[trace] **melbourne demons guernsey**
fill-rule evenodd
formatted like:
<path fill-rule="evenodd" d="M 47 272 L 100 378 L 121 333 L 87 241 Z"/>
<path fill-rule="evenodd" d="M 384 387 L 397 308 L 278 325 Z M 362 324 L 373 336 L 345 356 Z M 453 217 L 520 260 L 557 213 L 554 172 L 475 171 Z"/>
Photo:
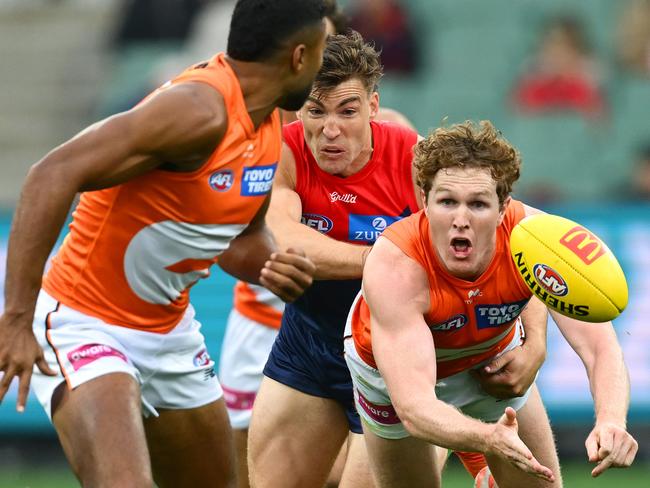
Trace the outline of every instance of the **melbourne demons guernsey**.
<path fill-rule="evenodd" d="M 373 152 L 370 160 L 358 173 L 344 178 L 331 175 L 320 169 L 304 139 L 302 122 L 298 121 L 283 127 L 284 140 L 293 153 L 296 164 L 296 193 L 300 196 L 302 207 L 302 223 L 336 240 L 362 245 L 371 245 L 388 225 L 419 210 L 413 186 L 412 171 L 413 146 L 417 141 L 417 133 L 395 124 L 383 122 L 371 122 Z M 360 288 L 360 280 L 320 280 L 314 282 L 298 300 L 286 306 L 282 321 L 282 327 L 290 325 L 302 328 L 307 327 L 332 344 L 342 345 L 343 330 L 351 304 Z"/>
<path fill-rule="evenodd" d="M 234 238 L 243 231 L 260 208 L 270 189 L 281 149 L 281 125 L 278 111 L 273 112 L 256 131 L 247 112 L 239 81 L 221 53 L 209 61 L 188 69 L 159 90 L 178 83 L 195 82 L 206 83 L 223 95 L 228 116 L 228 128 L 222 140 L 200 169 L 187 173 L 155 170 L 112 188 L 84 193 L 74 213 L 70 229 L 43 282 L 43 289 L 65 305 L 111 324 L 161 333 L 168 332 L 179 322 L 188 306 L 189 288 L 199 279 L 209 276 L 209 268 Z"/>
<path fill-rule="evenodd" d="M 485 272 L 477 280 L 470 282 L 450 275 L 441 264 L 431 240 L 429 223 L 423 211 L 399 222 L 387 229 L 383 235 L 426 270 L 430 289 L 430 308 L 424 317 L 433 337 L 436 352 L 438 380 L 472 367 L 502 351 L 512 341 L 519 315 L 531 296 L 531 292 L 524 284 L 510 255 L 509 240 L 512 229 L 525 216 L 522 203 L 512 200 L 507 209 L 503 222 L 497 229 L 495 255 Z M 357 352 L 366 363 L 376 368 L 372 350 L 369 308 L 361 295 L 351 314 L 352 332 Z"/>

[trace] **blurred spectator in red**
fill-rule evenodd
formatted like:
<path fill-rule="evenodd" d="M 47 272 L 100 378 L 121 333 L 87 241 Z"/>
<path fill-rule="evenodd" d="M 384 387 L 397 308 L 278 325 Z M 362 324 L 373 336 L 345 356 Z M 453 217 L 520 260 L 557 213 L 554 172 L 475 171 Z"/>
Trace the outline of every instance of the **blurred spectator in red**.
<path fill-rule="evenodd" d="M 650 77 L 650 0 L 630 0 L 625 5 L 618 23 L 617 34 L 617 57 L 620 64 L 625 70 Z"/>
<path fill-rule="evenodd" d="M 532 114 L 560 111 L 577 111 L 590 118 L 599 118 L 604 115 L 605 109 L 604 95 L 599 84 L 597 64 L 589 48 L 580 21 L 571 17 L 558 17 L 548 23 L 540 40 L 538 50 L 534 57 L 532 64 L 517 83 L 513 95 L 516 108 L 523 113 Z"/>
<path fill-rule="evenodd" d="M 381 51 L 381 59 L 385 72 L 408 74 L 413 72 L 416 68 L 418 54 L 414 34 L 406 12 L 397 0 L 358 0 L 352 5 L 350 17 L 350 27 L 360 33 L 367 40 L 373 41 L 377 49 Z"/>

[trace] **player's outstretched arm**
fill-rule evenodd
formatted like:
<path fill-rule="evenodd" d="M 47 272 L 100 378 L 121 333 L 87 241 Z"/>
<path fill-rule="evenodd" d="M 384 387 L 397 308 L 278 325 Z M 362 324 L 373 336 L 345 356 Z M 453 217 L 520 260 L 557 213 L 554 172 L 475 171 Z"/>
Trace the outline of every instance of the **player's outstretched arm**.
<path fill-rule="evenodd" d="M 423 316 L 429 306 L 428 278 L 422 267 L 407 256 L 388 239 L 380 237 L 368 257 L 363 279 L 363 291 L 371 313 L 373 353 L 380 371 L 386 383 L 394 407 L 404 426 L 411 435 L 439 446 L 461 451 L 475 451 L 497 455 L 507 460 L 526 472 L 548 480 L 553 478 L 552 471 L 538 462 L 517 434 L 516 416 L 514 411 L 507 413 L 497 424 L 487 424 L 464 415 L 452 406 L 437 399 L 435 395 L 436 373 L 435 344 Z"/>
<path fill-rule="evenodd" d="M 4 396 L 12 379 L 19 377 L 18 410 L 24 409 L 32 368 L 35 363 L 45 374 L 54 374 L 45 364 L 41 351 L 32 334 L 33 313 L 45 263 L 63 224 L 76 193 L 110 187 L 131 179 L 163 164 L 169 165 L 170 169 L 181 170 L 200 165 L 215 148 L 227 127 L 227 119 L 222 96 L 208 85 L 189 83 L 163 89 L 135 108 L 92 125 L 48 154 L 31 168 L 26 178 L 12 223 L 8 252 L 5 291 L 5 313 L 0 319 L 0 371 L 5 372 L 0 384 L 0 401 Z"/>
<path fill-rule="evenodd" d="M 370 247 L 351 244 L 335 240 L 301 223 L 302 205 L 299 195 L 295 192 L 296 184 L 295 160 L 292 151 L 284 143 L 277 175 L 274 182 L 272 199 L 267 216 L 267 222 L 273 233 L 281 249 L 291 247 L 301 248 L 316 266 L 315 279 L 347 279 L 360 278 L 362 273 L 364 261 Z"/>
<path fill-rule="evenodd" d="M 629 467 L 633 461 L 638 449 L 638 442 L 626 431 L 626 422 L 629 405 L 630 386 L 628 372 L 611 322 L 601 323 L 586 323 L 551 311 L 551 315 L 566 339 L 579 356 L 586 368 L 594 403 L 596 422 L 585 443 L 589 461 L 597 463 L 591 475 L 595 477 L 610 467 Z"/>

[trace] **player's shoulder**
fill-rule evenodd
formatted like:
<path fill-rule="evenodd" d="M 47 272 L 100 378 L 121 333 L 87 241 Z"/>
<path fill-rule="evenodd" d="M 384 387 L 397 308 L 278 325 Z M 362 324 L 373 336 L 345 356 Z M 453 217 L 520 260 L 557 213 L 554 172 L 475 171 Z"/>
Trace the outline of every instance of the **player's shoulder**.
<path fill-rule="evenodd" d="M 517 225 L 526 215 L 526 207 L 521 201 L 514 199 L 510 199 L 507 205 L 505 212 L 504 218 L 502 224 L 503 229 L 507 232 L 510 233 L 516 224 Z"/>
<path fill-rule="evenodd" d="M 386 136 L 390 136 L 391 138 L 398 137 L 405 140 L 417 140 L 417 132 L 403 125 L 393 121 L 381 120 L 374 120 L 370 122 L 375 128 L 376 131 L 381 134 Z"/>
<path fill-rule="evenodd" d="M 297 120 L 287 124 L 282 125 L 282 133 L 284 142 L 289 145 L 292 149 L 298 146 L 303 140 L 303 126 L 302 121 Z"/>

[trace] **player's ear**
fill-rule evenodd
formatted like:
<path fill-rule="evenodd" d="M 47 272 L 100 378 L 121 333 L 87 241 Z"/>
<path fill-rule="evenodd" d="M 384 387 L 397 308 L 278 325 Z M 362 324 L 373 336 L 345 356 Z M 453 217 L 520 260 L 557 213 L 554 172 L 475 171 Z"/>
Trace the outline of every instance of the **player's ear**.
<path fill-rule="evenodd" d="M 377 116 L 379 109 L 379 96 L 378 92 L 374 91 L 370 94 L 369 101 L 369 105 L 370 109 L 369 113 L 370 117 L 370 120 L 372 120 Z"/>
<path fill-rule="evenodd" d="M 304 68 L 305 64 L 306 44 L 299 44 L 294 47 L 292 52 L 291 63 L 291 69 L 294 73 L 299 74 Z"/>
<path fill-rule="evenodd" d="M 499 216 L 498 220 L 497 225 L 501 225 L 505 216 L 505 214 L 506 210 L 512 199 L 509 195 L 500 207 L 499 212 Z"/>
<path fill-rule="evenodd" d="M 428 204 L 427 206 L 428 200 L 428 196 L 425 192 L 423 188 L 420 187 L 418 188 L 421 200 L 423 204 L 425 215 L 428 215 Z"/>

